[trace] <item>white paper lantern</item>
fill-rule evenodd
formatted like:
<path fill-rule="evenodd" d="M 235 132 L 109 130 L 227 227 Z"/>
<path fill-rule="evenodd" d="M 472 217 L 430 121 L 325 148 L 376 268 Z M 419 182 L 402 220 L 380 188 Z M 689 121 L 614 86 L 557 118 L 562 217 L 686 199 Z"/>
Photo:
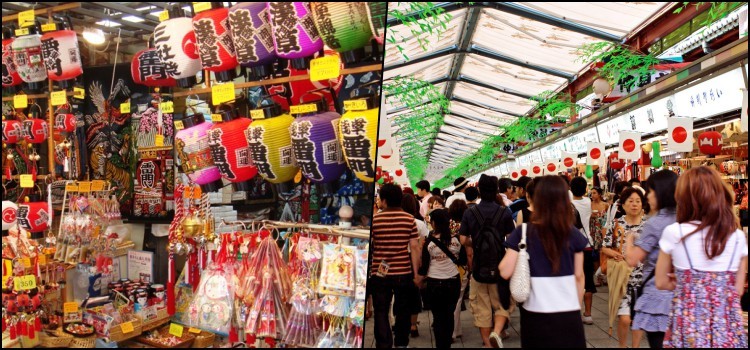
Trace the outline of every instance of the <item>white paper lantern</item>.
<path fill-rule="evenodd" d="M 16 220 L 18 207 L 14 202 L 10 201 L 2 201 L 2 230 L 6 231 L 16 224 Z"/>

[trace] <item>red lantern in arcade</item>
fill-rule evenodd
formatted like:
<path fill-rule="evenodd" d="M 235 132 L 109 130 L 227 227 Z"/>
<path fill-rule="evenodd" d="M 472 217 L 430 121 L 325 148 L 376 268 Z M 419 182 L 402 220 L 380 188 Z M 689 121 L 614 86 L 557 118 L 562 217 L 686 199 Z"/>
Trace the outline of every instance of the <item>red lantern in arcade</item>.
<path fill-rule="evenodd" d="M 229 9 L 223 8 L 221 2 L 211 2 L 211 9 L 196 13 L 193 18 L 193 26 L 198 46 L 200 59 L 204 69 L 214 72 L 216 79 L 220 82 L 225 82 L 232 81 L 236 76 L 235 68 L 238 66 L 238 62 L 235 49 L 228 26 Z"/>
<path fill-rule="evenodd" d="M 50 210 L 48 202 L 35 201 L 39 199 L 32 199 L 34 202 L 19 204 L 17 214 L 17 222 L 20 227 L 32 233 L 39 233 L 47 230 L 52 219 L 52 213 Z"/>
<path fill-rule="evenodd" d="M 49 136 L 49 131 L 47 122 L 43 119 L 36 118 L 35 113 L 31 113 L 30 118 L 25 120 L 22 125 L 23 125 L 23 135 L 24 139 L 30 143 L 35 144 L 39 144 L 45 141 Z M 39 107 L 41 112 L 41 108 L 37 105 L 31 105 Z"/>
<path fill-rule="evenodd" d="M 722 149 L 722 137 L 720 133 L 716 131 L 705 131 L 699 135 L 698 139 L 700 152 L 706 155 L 710 158 L 712 158 L 721 153 Z"/>
<path fill-rule="evenodd" d="M 610 168 L 614 170 L 619 170 L 623 169 L 626 165 L 626 161 L 621 159 L 619 159 L 619 154 L 616 152 L 612 152 L 609 157 L 610 163 Z"/>
<path fill-rule="evenodd" d="M 76 32 L 72 30 L 72 27 L 69 22 L 62 21 L 60 30 L 44 33 L 41 38 L 42 46 L 42 53 L 49 79 L 53 81 L 57 81 L 62 88 L 67 88 L 71 86 L 75 78 L 83 74 L 80 51 Z"/>
<path fill-rule="evenodd" d="M 72 133 L 76 128 L 76 118 L 74 114 L 68 113 L 59 113 L 55 115 L 54 131 L 55 131 Z"/>
<path fill-rule="evenodd" d="M 160 58 L 158 50 L 154 48 L 148 48 L 137 53 L 134 57 L 131 63 L 131 72 L 133 80 L 135 83 L 151 87 L 171 87 L 176 85 L 176 80 L 168 76 L 164 65 Z"/>
<path fill-rule="evenodd" d="M 245 131 L 251 123 L 250 119 L 238 116 L 234 110 L 225 110 L 220 112 L 222 116 L 223 122 L 214 124 L 207 132 L 208 138 L 208 143 L 211 150 L 211 155 L 215 165 L 219 170 L 223 178 L 231 182 L 236 191 L 246 191 L 250 190 L 250 185 L 247 181 L 252 179 L 258 172 L 257 167 L 253 164 L 248 142 L 245 136 Z"/>
<path fill-rule="evenodd" d="M 13 144 L 17 143 L 22 140 L 23 136 L 23 127 L 21 122 L 17 120 L 12 119 L 2 120 L 2 143 Z"/>

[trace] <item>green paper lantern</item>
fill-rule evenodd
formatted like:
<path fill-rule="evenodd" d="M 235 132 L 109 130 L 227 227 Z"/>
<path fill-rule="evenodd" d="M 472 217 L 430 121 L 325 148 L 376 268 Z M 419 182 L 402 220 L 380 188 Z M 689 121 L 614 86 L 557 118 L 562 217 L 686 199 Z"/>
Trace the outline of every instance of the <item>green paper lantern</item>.
<path fill-rule="evenodd" d="M 592 179 L 594 174 L 593 173 L 593 166 L 591 165 L 587 165 L 586 167 L 585 174 L 586 178 L 591 179 Z"/>
<path fill-rule="evenodd" d="M 385 182 L 384 178 L 380 177 L 382 178 L 378 179 L 377 183 L 382 185 L 383 183 L 384 185 L 384 180 Z"/>
<path fill-rule="evenodd" d="M 663 163 L 663 161 L 660 155 L 660 148 L 661 146 L 659 141 L 654 141 L 652 144 L 653 158 L 652 156 L 651 164 L 653 167 L 658 168 L 662 167 Z"/>
<path fill-rule="evenodd" d="M 368 45 L 373 36 L 367 4 L 363 2 L 312 2 L 311 7 L 315 24 L 325 44 L 341 54 L 342 59 L 345 64 L 360 62 L 364 57 L 364 47 Z"/>

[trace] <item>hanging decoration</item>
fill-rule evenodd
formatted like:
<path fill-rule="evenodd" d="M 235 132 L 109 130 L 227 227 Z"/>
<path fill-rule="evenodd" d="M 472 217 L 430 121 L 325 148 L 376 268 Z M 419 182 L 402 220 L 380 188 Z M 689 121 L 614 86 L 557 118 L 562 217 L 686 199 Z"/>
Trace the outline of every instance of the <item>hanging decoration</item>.
<path fill-rule="evenodd" d="M 41 46 L 42 52 L 49 79 L 58 83 L 61 88 L 66 89 L 72 86 L 78 76 L 82 75 L 83 71 L 79 46 L 76 32 L 72 28 L 71 21 L 59 21 L 60 29 L 55 31 L 44 33 L 41 38 Z"/>
<path fill-rule="evenodd" d="M 568 169 L 575 167 L 577 160 L 578 157 L 576 153 L 566 152 L 561 152 L 562 157 L 561 158 L 561 166 L 562 166 Z"/>
<path fill-rule="evenodd" d="M 182 88 L 189 88 L 193 86 L 197 83 L 196 75 L 201 71 L 202 67 L 199 57 L 196 39 L 192 24 L 192 19 L 185 16 L 184 11 L 179 5 L 175 5 L 168 11 L 169 19 L 158 24 L 154 31 L 154 43 L 165 69 L 165 73 L 171 78 L 175 79 L 178 86 Z"/>
<path fill-rule="evenodd" d="M 368 10 L 371 23 L 371 30 L 375 36 L 375 40 L 380 44 L 384 44 L 385 38 L 385 21 L 387 13 L 387 2 L 365 2 L 368 6 Z"/>
<path fill-rule="evenodd" d="M 629 160 L 638 160 L 640 157 L 640 149 L 641 135 L 639 132 L 625 131 L 620 131 L 619 134 L 620 141 L 618 150 L 619 158 Z"/>
<path fill-rule="evenodd" d="M 619 153 L 618 152 L 614 152 L 609 155 L 609 159 L 610 165 L 609 167 L 614 170 L 619 170 L 623 169 L 626 165 L 625 161 L 619 157 Z M 638 153 L 640 159 L 640 157 L 641 153 L 639 148 Z"/>
<path fill-rule="evenodd" d="M 552 160 L 547 160 L 546 165 L 546 172 L 548 175 L 553 174 L 555 174 L 558 169 L 558 160 L 556 159 L 550 159 Z"/>
<path fill-rule="evenodd" d="M 21 121 L 14 119 L 10 119 L 4 116 L 2 122 L 2 142 L 5 144 L 15 144 L 23 139 L 23 125 Z"/>
<path fill-rule="evenodd" d="M 323 99 L 314 104 L 317 111 L 299 116 L 289 127 L 295 159 L 304 176 L 314 183 L 328 183 L 336 180 L 342 175 L 346 168 L 340 144 L 337 135 L 341 116 L 337 112 L 328 111 L 327 101 Z"/>
<path fill-rule="evenodd" d="M 223 8 L 222 2 L 211 2 L 211 8 L 207 10 L 195 14 L 193 18 L 193 27 L 198 44 L 199 54 L 203 69 L 213 72 L 217 81 L 222 82 L 232 81 L 236 76 L 236 68 L 238 64 L 235 49 L 228 26 L 228 21 L 229 9 Z"/>
<path fill-rule="evenodd" d="M 245 131 L 251 123 L 250 119 L 239 116 L 235 110 L 228 110 L 229 106 L 220 106 L 220 113 L 222 118 L 222 122 L 215 123 L 208 131 L 208 141 L 211 151 L 211 155 L 214 163 L 219 170 L 223 178 L 231 182 L 235 191 L 248 191 L 251 189 L 250 185 L 247 181 L 253 178 L 258 172 L 258 168 L 253 164 L 250 152 L 249 145 L 245 136 Z"/>
<path fill-rule="evenodd" d="M 23 138 L 28 142 L 34 144 L 40 144 L 49 138 L 49 128 L 46 120 L 39 118 L 39 113 L 36 113 L 32 110 L 29 115 L 29 118 L 23 121 L 22 128 L 23 126 Z M 40 113 L 42 108 L 33 103 L 32 108 L 36 106 Z"/>
<path fill-rule="evenodd" d="M 51 209 L 51 202 L 47 201 L 41 201 L 41 197 L 37 194 L 28 196 L 28 201 L 18 205 L 17 216 L 18 225 L 23 229 L 33 233 L 41 233 L 48 229 L 51 223 L 53 213 Z"/>
<path fill-rule="evenodd" d="M 289 129 L 294 119 L 290 114 L 284 113 L 278 104 L 274 103 L 253 111 L 254 121 L 246 130 L 245 134 L 250 150 L 251 157 L 261 176 L 268 181 L 275 184 L 283 183 L 292 180 L 299 170 L 295 164 L 292 142 Z"/>
<path fill-rule="evenodd" d="M 231 8 L 228 17 L 231 30 L 231 36 L 236 49 L 237 61 L 241 66 L 250 68 L 255 78 L 267 78 L 273 73 L 273 64 L 277 58 L 274 45 L 271 25 L 269 21 L 269 13 L 268 2 L 239 2 Z"/>
<path fill-rule="evenodd" d="M 358 100 L 364 101 L 363 105 L 353 107 L 346 111 L 340 120 L 339 127 L 339 134 L 345 158 L 349 167 L 355 174 L 358 178 L 364 182 L 373 182 L 375 173 L 375 159 L 379 112 L 379 108 L 380 97 L 373 95 L 363 96 Z"/>
<path fill-rule="evenodd" d="M 661 143 L 658 141 L 653 141 L 652 143 L 653 155 L 651 161 L 651 166 L 655 168 L 659 168 L 663 165 L 663 161 L 660 154 L 661 147 Z"/>
<path fill-rule="evenodd" d="M 693 118 L 668 117 L 668 142 L 667 146 L 670 151 L 675 152 L 692 152 L 693 148 Z"/>
<path fill-rule="evenodd" d="M 27 27 L 29 34 L 15 38 L 11 45 L 13 54 L 13 60 L 19 75 L 25 84 L 25 91 L 38 92 L 40 91 L 47 85 L 43 83 L 47 78 L 47 70 L 45 66 L 42 54 L 42 46 L 41 37 L 38 26 Z"/>
<path fill-rule="evenodd" d="M 135 54 L 131 64 L 131 72 L 134 83 L 152 87 L 171 87 L 176 85 L 176 81 L 167 75 L 164 63 L 161 61 L 158 50 L 154 48 L 148 48 Z"/>
<path fill-rule="evenodd" d="M 602 143 L 588 142 L 587 160 L 586 164 L 591 165 L 598 165 L 601 167 L 605 166 L 606 158 L 604 152 L 606 146 Z"/>
<path fill-rule="evenodd" d="M 542 176 L 543 174 L 544 169 L 544 165 L 539 163 L 532 163 L 531 168 L 531 177 L 535 177 Z"/>
<path fill-rule="evenodd" d="M 2 31 L 2 84 L 3 88 L 9 88 L 18 86 L 23 82 L 17 70 L 16 64 L 14 62 L 12 45 L 15 39 L 13 35 L 12 28 L 3 26 Z"/>
<path fill-rule="evenodd" d="M 315 53 L 323 49 L 324 44 L 314 23 L 313 16 L 310 10 L 310 3 L 306 2 L 269 2 L 270 15 L 275 49 L 278 56 L 282 58 L 291 60 L 292 68 L 300 70 L 309 69 L 310 61 Z"/>
<path fill-rule="evenodd" d="M 708 156 L 708 158 L 713 158 L 721 153 L 723 144 L 722 139 L 722 134 L 716 131 L 705 131 L 700 134 L 698 138 L 699 148 L 701 153 Z"/>
<path fill-rule="evenodd" d="M 586 166 L 585 173 L 586 178 L 591 179 L 592 179 L 594 175 L 593 171 L 593 167 L 591 164 L 587 164 Z"/>
<path fill-rule="evenodd" d="M 368 8 L 366 2 L 312 2 L 311 7 L 317 29 L 325 44 L 339 53 L 345 65 L 362 61 L 365 56 L 365 47 L 370 44 L 370 40 L 373 36 Z"/>
<path fill-rule="evenodd" d="M 175 129 L 178 130 L 175 136 L 175 152 L 180 162 L 181 169 L 192 181 L 201 186 L 202 192 L 216 192 L 223 187 L 220 170 L 214 165 L 209 145 L 208 132 L 212 125 L 205 122 L 203 114 L 199 114 L 190 115 L 179 121 L 175 121 Z"/>
<path fill-rule="evenodd" d="M 16 225 L 17 221 L 17 217 L 18 205 L 12 201 L 6 200 L 2 200 L 2 231 L 8 231 L 12 226 Z"/>
<path fill-rule="evenodd" d="M 55 116 L 54 130 L 60 132 L 71 133 L 75 131 L 77 122 L 75 115 L 69 112 L 61 112 L 54 115 Z"/>

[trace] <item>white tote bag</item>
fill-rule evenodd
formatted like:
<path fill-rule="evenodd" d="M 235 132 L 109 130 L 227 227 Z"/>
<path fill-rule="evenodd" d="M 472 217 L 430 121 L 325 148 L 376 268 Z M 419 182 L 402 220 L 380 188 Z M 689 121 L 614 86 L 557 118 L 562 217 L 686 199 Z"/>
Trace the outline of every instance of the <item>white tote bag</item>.
<path fill-rule="evenodd" d="M 531 291 L 530 276 L 529 256 L 527 252 L 526 237 L 527 239 L 527 225 L 525 222 L 522 226 L 522 237 L 519 246 L 519 253 L 517 259 L 516 266 L 510 281 L 510 289 L 513 299 L 520 303 L 525 302 L 529 297 Z"/>

